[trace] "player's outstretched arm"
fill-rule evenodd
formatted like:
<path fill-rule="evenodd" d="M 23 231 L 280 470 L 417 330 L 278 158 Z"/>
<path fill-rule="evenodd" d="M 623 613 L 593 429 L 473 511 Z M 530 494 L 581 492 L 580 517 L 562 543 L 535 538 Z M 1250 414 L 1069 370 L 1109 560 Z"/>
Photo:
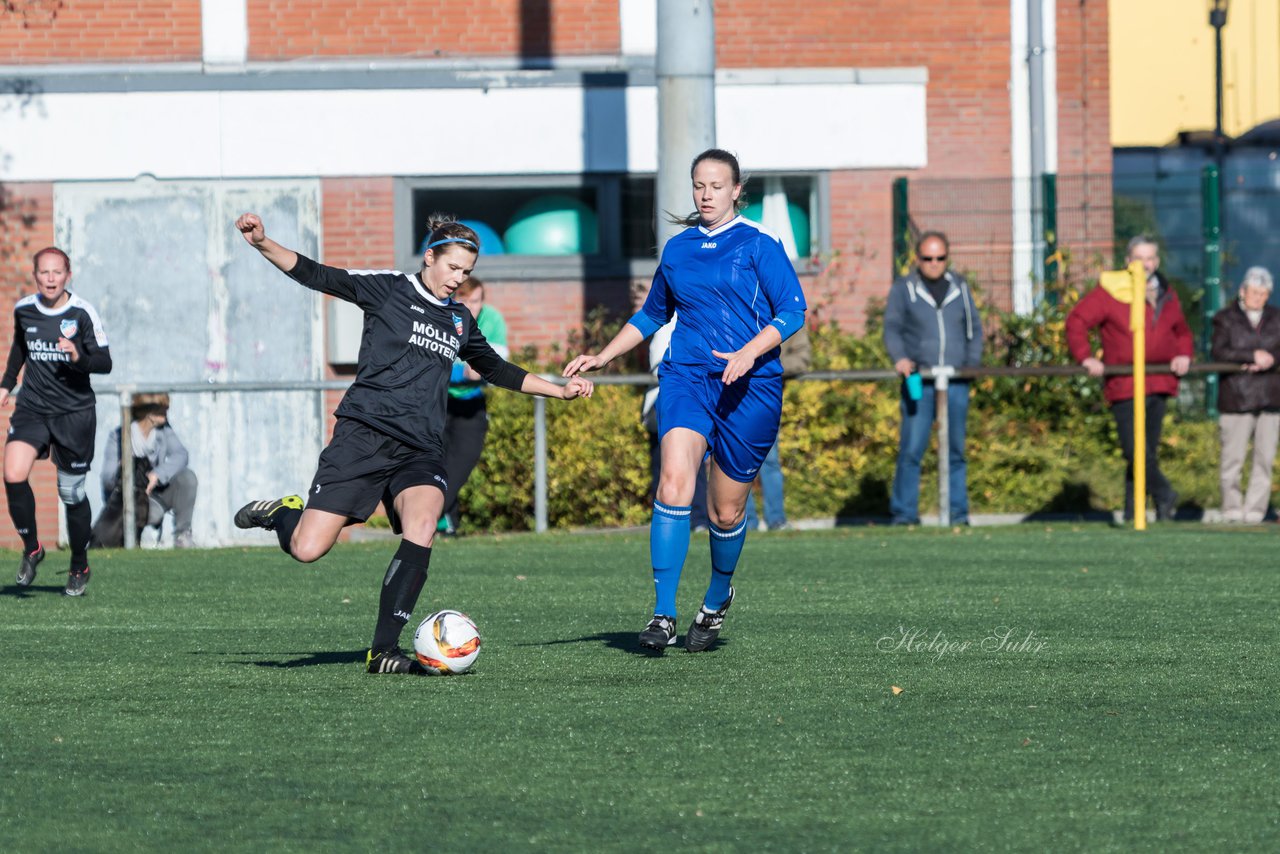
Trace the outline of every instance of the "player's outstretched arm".
<path fill-rule="evenodd" d="M 247 242 L 261 253 L 266 259 L 283 272 L 288 272 L 294 269 L 298 261 L 297 253 L 277 243 L 266 236 L 264 225 L 260 217 L 253 213 L 245 213 L 236 219 L 236 227 L 243 235 Z"/>
<path fill-rule="evenodd" d="M 562 375 L 567 378 L 577 376 L 584 372 L 601 369 L 614 359 L 628 352 L 642 342 L 645 337 L 641 330 L 631 323 L 626 323 L 613 339 L 596 355 L 585 354 L 577 356 L 566 365 Z"/>
<path fill-rule="evenodd" d="M 572 377 L 564 386 L 546 380 L 534 374 L 526 374 L 520 389 L 521 393 L 571 400 L 578 397 L 591 397 L 594 389 L 594 383 L 581 377 Z"/>

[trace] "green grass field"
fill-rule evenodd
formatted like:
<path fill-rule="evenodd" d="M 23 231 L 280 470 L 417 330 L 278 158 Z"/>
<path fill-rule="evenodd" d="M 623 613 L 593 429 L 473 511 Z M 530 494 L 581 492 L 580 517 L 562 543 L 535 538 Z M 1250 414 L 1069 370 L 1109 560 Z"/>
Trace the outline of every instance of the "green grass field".
<path fill-rule="evenodd" d="M 944 532 L 867 529 L 758 535 L 748 541 L 738 580 L 739 595 L 718 648 L 703 654 L 640 655 L 632 644 L 652 605 L 645 534 L 524 536 L 454 540 L 438 545 L 417 616 L 443 606 L 465 610 L 481 627 L 484 649 L 473 673 L 451 678 L 374 677 L 361 668 L 391 542 L 342 546 L 317 565 L 298 566 L 273 549 L 95 554 L 93 580 L 83 601 L 60 596 L 66 553 L 50 554 L 33 588 L 20 592 L 10 581 L 18 556 L 8 553 L 0 604 L 0 850 L 466 851 L 1275 850 L 1280 844 L 1277 539 L 1273 532 L 1165 525 L 1141 534 L 1086 524 Z M 695 536 L 680 595 L 682 635 L 709 573 L 706 535 Z"/>

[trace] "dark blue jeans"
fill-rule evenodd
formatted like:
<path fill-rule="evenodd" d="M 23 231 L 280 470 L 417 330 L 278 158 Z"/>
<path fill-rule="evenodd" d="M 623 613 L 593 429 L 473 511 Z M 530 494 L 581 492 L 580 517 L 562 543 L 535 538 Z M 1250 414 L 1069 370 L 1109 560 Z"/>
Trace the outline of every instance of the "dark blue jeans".
<path fill-rule="evenodd" d="M 901 392 L 900 405 L 901 419 L 900 443 L 890 502 L 891 518 L 895 524 L 918 523 L 921 462 L 929 444 L 935 418 L 935 388 L 926 380 L 921 400 L 913 401 L 908 398 L 904 387 Z M 947 391 L 948 399 L 950 517 L 953 524 L 968 522 L 967 470 L 965 448 L 970 386 L 969 382 L 951 382 Z"/>
<path fill-rule="evenodd" d="M 769 530 L 778 530 L 787 523 L 784 505 L 784 480 L 780 464 L 779 447 L 776 441 L 760 467 L 759 477 L 763 504 L 764 519 Z M 749 494 L 745 509 L 745 517 L 749 532 L 758 528 L 758 517 L 755 505 L 754 494 Z"/>

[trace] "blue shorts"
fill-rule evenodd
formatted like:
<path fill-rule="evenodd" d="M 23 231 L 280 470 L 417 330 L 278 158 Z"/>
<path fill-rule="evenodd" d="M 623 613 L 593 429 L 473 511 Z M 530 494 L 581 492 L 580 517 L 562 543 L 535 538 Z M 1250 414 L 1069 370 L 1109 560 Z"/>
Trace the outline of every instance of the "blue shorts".
<path fill-rule="evenodd" d="M 762 463 L 777 438 L 782 404 L 782 377 L 758 378 L 742 378 L 726 386 L 719 375 L 684 371 L 665 363 L 660 370 L 657 405 L 659 437 L 676 427 L 691 429 L 706 438 L 710 454 L 724 473 L 733 480 L 744 483 L 754 482 Z"/>

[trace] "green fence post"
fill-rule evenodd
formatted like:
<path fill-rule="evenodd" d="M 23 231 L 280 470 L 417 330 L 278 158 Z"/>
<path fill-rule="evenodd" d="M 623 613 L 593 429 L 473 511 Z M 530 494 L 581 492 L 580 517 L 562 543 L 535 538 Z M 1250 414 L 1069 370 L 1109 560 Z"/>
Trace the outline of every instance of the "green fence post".
<path fill-rule="evenodd" d="M 1043 173 L 1042 178 L 1042 214 L 1044 247 L 1043 270 L 1044 291 L 1045 297 L 1050 305 L 1058 305 L 1058 291 L 1055 286 L 1059 278 L 1061 266 L 1061 258 L 1058 251 L 1057 228 L 1057 210 L 1056 173 Z"/>
<path fill-rule="evenodd" d="M 1222 253 L 1221 248 L 1221 198 L 1220 175 L 1217 165 L 1211 164 L 1203 167 L 1202 176 L 1203 244 L 1205 273 L 1202 299 L 1203 315 L 1201 338 L 1201 353 L 1207 356 L 1211 349 L 1212 319 L 1221 304 Z M 1218 375 L 1209 373 L 1206 377 L 1205 399 L 1207 414 L 1213 418 L 1218 418 Z"/>
<path fill-rule="evenodd" d="M 910 218 L 908 204 L 908 178 L 900 177 L 893 180 L 892 189 L 893 277 L 904 275 L 910 267 L 912 251 L 910 229 Z"/>

